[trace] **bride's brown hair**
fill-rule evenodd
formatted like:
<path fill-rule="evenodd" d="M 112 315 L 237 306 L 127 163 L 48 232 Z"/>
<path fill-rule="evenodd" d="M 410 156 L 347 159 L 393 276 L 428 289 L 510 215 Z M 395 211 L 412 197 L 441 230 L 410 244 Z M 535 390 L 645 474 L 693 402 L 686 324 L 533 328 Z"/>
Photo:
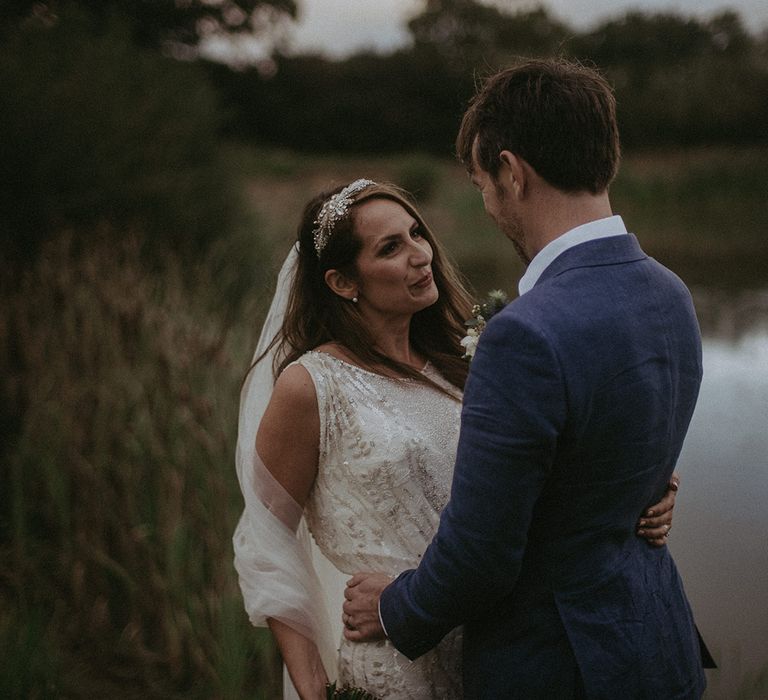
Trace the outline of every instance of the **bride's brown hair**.
<path fill-rule="evenodd" d="M 433 249 L 431 271 L 440 296 L 434 304 L 414 314 L 410 328 L 411 343 L 415 350 L 424 357 L 455 387 L 463 389 L 468 370 L 460 340 L 465 333 L 464 321 L 471 315 L 472 300 L 459 275 L 405 191 L 391 184 L 372 184 L 356 194 L 347 215 L 335 223 L 332 234 L 319 256 L 314 247 L 313 232 L 319 211 L 328 198 L 341 191 L 341 187 L 322 193 L 310 201 L 305 208 L 298 229 L 299 248 L 296 275 L 289 297 L 288 306 L 282 328 L 270 346 L 277 345 L 275 374 L 279 374 L 285 367 L 306 352 L 328 342 L 338 343 L 349 351 L 366 367 L 372 370 L 387 368 L 397 375 L 432 384 L 422 373 L 379 352 L 356 304 L 335 294 L 327 285 L 324 278 L 325 272 L 334 268 L 352 280 L 359 279 L 356 262 L 363 244 L 355 232 L 355 205 L 374 198 L 391 200 L 401 205 L 417 222 L 423 237 Z"/>

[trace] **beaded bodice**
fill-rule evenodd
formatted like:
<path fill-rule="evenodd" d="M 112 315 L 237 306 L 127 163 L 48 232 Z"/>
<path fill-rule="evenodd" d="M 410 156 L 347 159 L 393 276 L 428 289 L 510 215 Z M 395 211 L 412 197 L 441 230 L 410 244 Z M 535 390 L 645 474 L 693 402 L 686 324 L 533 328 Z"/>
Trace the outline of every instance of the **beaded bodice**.
<path fill-rule="evenodd" d="M 423 371 L 430 379 L 451 390 L 455 398 L 418 381 L 385 377 L 365 370 L 322 352 L 310 351 L 297 360 L 308 371 L 315 386 L 320 419 L 319 469 L 304 512 L 307 524 L 320 550 L 340 572 L 379 571 L 394 576 L 417 565 L 437 529 L 440 514 L 449 499 L 460 421 L 460 397 L 430 364 Z M 369 643 L 356 643 L 340 638 L 338 669 L 339 684 L 361 687 L 379 697 L 391 700 L 458 700 L 463 696 L 461 688 L 461 630 L 452 630 L 437 647 L 411 663 L 387 640 Z"/>
<path fill-rule="evenodd" d="M 432 380 L 451 390 L 455 398 L 414 380 L 391 378 L 370 372 L 322 352 L 311 351 L 297 360 L 310 374 L 315 386 L 320 417 L 320 444 L 318 474 L 305 510 L 308 526 L 322 552 L 344 573 L 353 573 L 361 570 L 382 571 L 393 575 L 416 565 L 436 531 L 440 513 L 449 498 L 460 420 L 460 395 L 428 364 L 424 371 Z"/>

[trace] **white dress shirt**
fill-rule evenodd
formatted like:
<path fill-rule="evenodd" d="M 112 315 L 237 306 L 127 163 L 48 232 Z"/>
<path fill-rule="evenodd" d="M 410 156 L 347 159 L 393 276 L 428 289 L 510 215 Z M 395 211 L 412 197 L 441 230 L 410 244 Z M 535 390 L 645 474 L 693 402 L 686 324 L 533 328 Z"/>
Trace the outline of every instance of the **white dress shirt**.
<path fill-rule="evenodd" d="M 618 235 L 627 235 L 627 230 L 621 216 L 615 215 L 586 223 L 570 230 L 548 243 L 533 259 L 519 282 L 518 288 L 520 296 L 531 290 L 543 273 L 556 258 L 568 249 L 585 242 Z"/>

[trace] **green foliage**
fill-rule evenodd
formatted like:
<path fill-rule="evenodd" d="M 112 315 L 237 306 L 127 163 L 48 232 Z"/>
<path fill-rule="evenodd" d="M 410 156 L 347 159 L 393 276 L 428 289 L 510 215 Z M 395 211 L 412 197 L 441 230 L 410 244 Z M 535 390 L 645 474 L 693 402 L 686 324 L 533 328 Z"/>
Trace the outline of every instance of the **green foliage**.
<path fill-rule="evenodd" d="M 327 700 L 378 700 L 375 696 L 360 688 L 355 687 L 345 686 L 338 688 L 335 682 L 326 685 L 326 696 Z"/>
<path fill-rule="evenodd" d="M 450 155 L 461 116 L 478 80 L 524 57 L 565 56 L 597 65 L 615 85 L 623 143 L 631 148 L 672 144 L 765 143 L 768 118 L 768 39 L 750 36 L 736 13 L 727 11 L 706 20 L 669 13 L 628 13 L 582 33 L 565 25 L 543 9 L 511 10 L 470 0 L 428 0 L 422 12 L 409 22 L 413 45 L 389 55 L 358 54 L 337 62 L 314 56 L 277 57 L 274 71 L 265 76 L 255 70 L 233 73 L 220 65 L 209 70 L 231 108 L 228 131 L 247 141 L 324 153 L 339 151 L 350 153 L 415 152 Z"/>
<path fill-rule="evenodd" d="M 199 697 L 242 697 L 258 685 L 273 689 L 277 683 L 274 648 L 249 628 L 232 563 L 231 536 L 242 506 L 233 467 L 238 393 L 253 338 L 252 329 L 242 323 L 236 333 L 224 324 L 217 283 L 206 264 L 197 265 L 195 289 L 185 286 L 178 261 L 166 254 L 151 272 L 143 266 L 137 239 L 115 244 L 110 232 L 103 232 L 86 251 L 77 252 L 69 235 L 44 245 L 39 261 L 2 289 L 0 324 L 0 392 L 4 410 L 17 417 L 14 425 L 4 420 L 3 463 L 8 465 L 0 511 L 0 593 L 0 649 L 14 665 L 0 676 L 0 688 L 57 689 L 66 697 L 75 685 L 109 681 L 118 689 L 128 668 L 132 686 L 158 698 L 193 689 Z"/>
<path fill-rule="evenodd" d="M 408 27 L 413 38 L 416 53 L 435 53 L 452 68 L 469 72 L 489 66 L 501 66 L 515 55 L 542 56 L 557 53 L 570 30 L 555 19 L 542 7 L 530 10 L 508 11 L 471 0 L 427 0 L 424 11 L 409 22 Z"/>
<path fill-rule="evenodd" d="M 264 77 L 255 70 L 235 72 L 216 64 L 208 66 L 212 79 L 222 92 L 225 102 L 232 106 L 227 133 L 245 139 L 323 153 L 338 151 L 368 153 L 415 150 L 448 153 L 452 150 L 456 127 L 462 111 L 461 102 L 473 86 L 471 73 L 458 74 L 436 56 L 417 57 L 411 52 L 399 52 L 388 56 L 362 54 L 346 61 L 337 62 L 311 56 L 284 57 L 278 60 L 278 71 L 275 77 Z"/>
<path fill-rule="evenodd" d="M 14 609 L 7 599 L 0 598 L 0 610 L 7 611 L 0 614 L 0 655 L 2 659 L 0 666 L 0 696 L 4 698 L 56 698 L 57 684 L 60 673 L 60 665 L 53 645 L 47 633 L 48 617 L 42 609 Z M 50 602 L 46 607 L 50 609 Z"/>
<path fill-rule="evenodd" d="M 589 33 L 574 37 L 567 49 L 580 58 L 588 59 L 604 69 L 616 88 L 619 120 L 625 145 L 668 144 L 754 143 L 765 140 L 764 125 L 768 116 L 768 71 L 764 62 L 760 61 L 757 43 L 745 30 L 738 15 L 726 11 L 706 22 L 671 14 L 646 14 L 632 12 L 619 19 L 609 21 Z"/>
<path fill-rule="evenodd" d="M 5 0 L 0 7 L 0 29 L 5 26 L 13 26 L 31 16 L 50 17 L 74 7 L 86 10 L 102 23 L 108 22 L 117 15 L 130 25 L 133 36 L 143 45 L 159 48 L 166 42 L 195 45 L 211 33 L 246 34 L 262 34 L 282 20 L 296 15 L 296 0 L 229 0 L 225 2 L 208 2 L 204 0 L 134 0 L 129 3 L 119 0 Z"/>
<path fill-rule="evenodd" d="M 180 250 L 201 251 L 213 240 L 237 227 L 242 216 L 239 185 L 235 174 L 222 159 L 219 148 L 220 113 L 215 94 L 197 66 L 175 62 L 133 45 L 126 25 L 115 21 L 102 31 L 91 17 L 76 10 L 63 13 L 52 26 L 32 21 L 9 37 L 0 50 L 0 182 L 0 235 L 5 245 L 31 257 L 42 239 L 68 225 L 88 231 L 107 221 L 118 234 L 132 227 L 146 231 L 151 240 L 166 243 Z"/>
<path fill-rule="evenodd" d="M 423 203 L 430 200 L 435 194 L 440 182 L 440 169 L 434 157 L 423 154 L 414 154 L 405 158 L 397 171 L 394 182 L 412 194 L 419 202 Z"/>

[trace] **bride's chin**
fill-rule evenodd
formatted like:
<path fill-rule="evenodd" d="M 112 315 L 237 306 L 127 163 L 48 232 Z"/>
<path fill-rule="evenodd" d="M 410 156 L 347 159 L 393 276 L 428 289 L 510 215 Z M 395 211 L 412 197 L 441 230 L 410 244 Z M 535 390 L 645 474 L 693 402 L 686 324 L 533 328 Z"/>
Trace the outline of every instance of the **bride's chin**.
<path fill-rule="evenodd" d="M 439 294 L 435 288 L 434 294 L 426 295 L 424 299 L 420 300 L 421 301 L 419 311 L 423 310 L 433 305 L 437 302 L 439 298 Z"/>

